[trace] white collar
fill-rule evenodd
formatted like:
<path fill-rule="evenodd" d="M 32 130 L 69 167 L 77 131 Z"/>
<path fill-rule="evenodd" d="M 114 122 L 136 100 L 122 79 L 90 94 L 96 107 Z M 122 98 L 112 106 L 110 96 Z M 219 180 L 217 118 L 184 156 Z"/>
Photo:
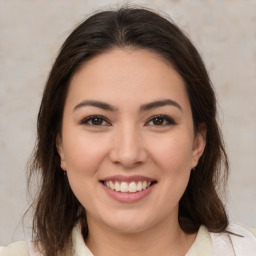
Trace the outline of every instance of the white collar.
<path fill-rule="evenodd" d="M 236 234 L 242 235 L 243 237 L 236 236 L 225 233 L 210 233 L 205 226 L 201 226 L 199 230 L 195 240 L 191 247 L 185 256 L 212 256 L 225 255 L 232 256 L 230 255 L 245 256 L 256 256 L 256 239 L 251 232 L 244 228 L 235 224 L 231 224 L 228 229 L 230 231 Z M 81 233 L 81 227 L 78 223 L 72 231 L 72 239 L 73 249 L 72 256 L 93 256 L 92 252 L 88 248 L 85 243 Z"/>
<path fill-rule="evenodd" d="M 198 232 L 196 239 L 193 244 L 192 246 L 186 255 L 187 256 L 205 256 L 205 255 L 209 256 L 213 256 L 213 252 L 210 234 L 204 226 L 201 226 Z M 93 256 L 92 252 L 89 249 L 86 245 L 82 236 L 81 231 L 81 227 L 78 223 L 73 230 L 72 233 L 72 237 L 73 249 L 72 256 Z"/>
<path fill-rule="evenodd" d="M 72 245 L 73 247 L 72 256 L 93 256 L 92 252 L 89 249 L 86 245 L 82 236 L 81 229 L 81 225 L 79 224 L 77 224 L 74 228 L 72 232 Z"/>

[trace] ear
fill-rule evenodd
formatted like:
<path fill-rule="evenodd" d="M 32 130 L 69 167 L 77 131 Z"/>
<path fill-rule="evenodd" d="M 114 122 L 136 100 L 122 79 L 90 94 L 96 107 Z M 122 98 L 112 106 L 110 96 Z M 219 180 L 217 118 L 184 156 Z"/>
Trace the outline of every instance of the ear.
<path fill-rule="evenodd" d="M 66 170 L 66 164 L 64 154 L 62 139 L 60 134 L 58 134 L 56 138 L 56 146 L 58 153 L 60 157 L 61 162 L 60 164 L 60 168 L 61 166 L 62 170 Z"/>
<path fill-rule="evenodd" d="M 206 143 L 206 135 L 207 131 L 206 126 L 205 124 L 201 124 L 200 126 L 199 124 L 197 131 L 195 135 L 193 147 L 192 160 L 192 165 L 191 169 L 195 168 L 197 166 L 198 162 L 204 151 Z"/>

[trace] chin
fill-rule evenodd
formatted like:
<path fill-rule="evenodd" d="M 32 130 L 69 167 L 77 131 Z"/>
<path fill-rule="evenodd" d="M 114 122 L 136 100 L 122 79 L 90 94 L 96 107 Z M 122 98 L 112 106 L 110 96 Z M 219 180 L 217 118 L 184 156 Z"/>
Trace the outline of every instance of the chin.
<path fill-rule="evenodd" d="M 147 229 L 144 225 L 136 225 L 129 223 L 122 223 L 119 225 L 112 226 L 114 225 L 109 226 L 109 227 L 117 232 L 125 234 L 132 234 L 142 232 Z"/>
<path fill-rule="evenodd" d="M 140 218 L 140 216 L 131 216 L 123 214 L 121 217 L 114 216 L 113 219 L 109 220 L 105 220 L 105 224 L 111 229 L 121 233 L 128 233 L 126 234 L 132 233 L 136 233 L 141 232 L 149 228 L 153 225 L 153 221 L 148 220 L 144 215 L 143 218 Z"/>

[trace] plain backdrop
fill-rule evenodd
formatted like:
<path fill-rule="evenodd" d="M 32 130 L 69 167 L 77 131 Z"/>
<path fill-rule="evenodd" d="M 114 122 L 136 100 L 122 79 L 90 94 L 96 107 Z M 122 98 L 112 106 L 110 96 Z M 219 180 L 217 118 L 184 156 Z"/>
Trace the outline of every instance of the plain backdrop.
<path fill-rule="evenodd" d="M 24 232 L 30 229 L 22 230 L 22 216 L 29 205 L 26 190 L 26 164 L 35 142 L 36 118 L 45 81 L 52 64 L 63 41 L 76 25 L 83 19 L 96 10 L 119 7 L 126 3 L 139 4 L 153 9 L 173 19 L 190 37 L 202 55 L 207 67 L 215 88 L 219 102 L 219 121 L 222 128 L 230 160 L 231 171 L 227 207 L 232 221 L 246 225 L 256 227 L 256 167 L 256 72 L 256 0 L 153 0 L 145 1 L 90 0 L 0 0 L 0 244 L 5 245 L 13 241 L 24 239 Z"/>

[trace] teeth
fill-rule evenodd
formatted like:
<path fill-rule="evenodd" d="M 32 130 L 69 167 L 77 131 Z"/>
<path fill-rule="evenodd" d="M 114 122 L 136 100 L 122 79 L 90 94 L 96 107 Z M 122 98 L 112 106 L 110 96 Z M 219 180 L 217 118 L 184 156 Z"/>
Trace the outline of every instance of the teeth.
<path fill-rule="evenodd" d="M 128 183 L 124 182 L 121 182 L 120 191 L 123 192 L 128 192 L 129 187 Z"/>
<path fill-rule="evenodd" d="M 116 181 L 114 190 L 116 191 L 120 191 L 120 184 L 117 182 Z"/>
<path fill-rule="evenodd" d="M 146 189 L 147 185 L 147 182 L 145 181 L 143 181 L 142 185 L 142 189 Z"/>
<path fill-rule="evenodd" d="M 134 193 L 143 190 L 147 188 L 151 185 L 151 182 L 143 181 L 144 182 L 140 181 L 138 183 L 134 182 L 135 181 L 129 183 L 125 182 L 110 181 L 106 181 L 105 180 L 104 185 L 113 190 L 118 191 L 125 193 L 129 192 L 130 193 Z"/>
<path fill-rule="evenodd" d="M 115 189 L 115 185 L 111 180 L 109 183 L 111 189 L 114 190 Z"/>
<path fill-rule="evenodd" d="M 136 192 L 137 188 L 136 183 L 135 182 L 131 182 L 129 185 L 129 190 L 128 188 L 129 192 L 133 193 Z"/>
<path fill-rule="evenodd" d="M 143 189 L 142 186 L 142 182 L 140 180 L 137 185 L 137 190 L 140 191 Z"/>

